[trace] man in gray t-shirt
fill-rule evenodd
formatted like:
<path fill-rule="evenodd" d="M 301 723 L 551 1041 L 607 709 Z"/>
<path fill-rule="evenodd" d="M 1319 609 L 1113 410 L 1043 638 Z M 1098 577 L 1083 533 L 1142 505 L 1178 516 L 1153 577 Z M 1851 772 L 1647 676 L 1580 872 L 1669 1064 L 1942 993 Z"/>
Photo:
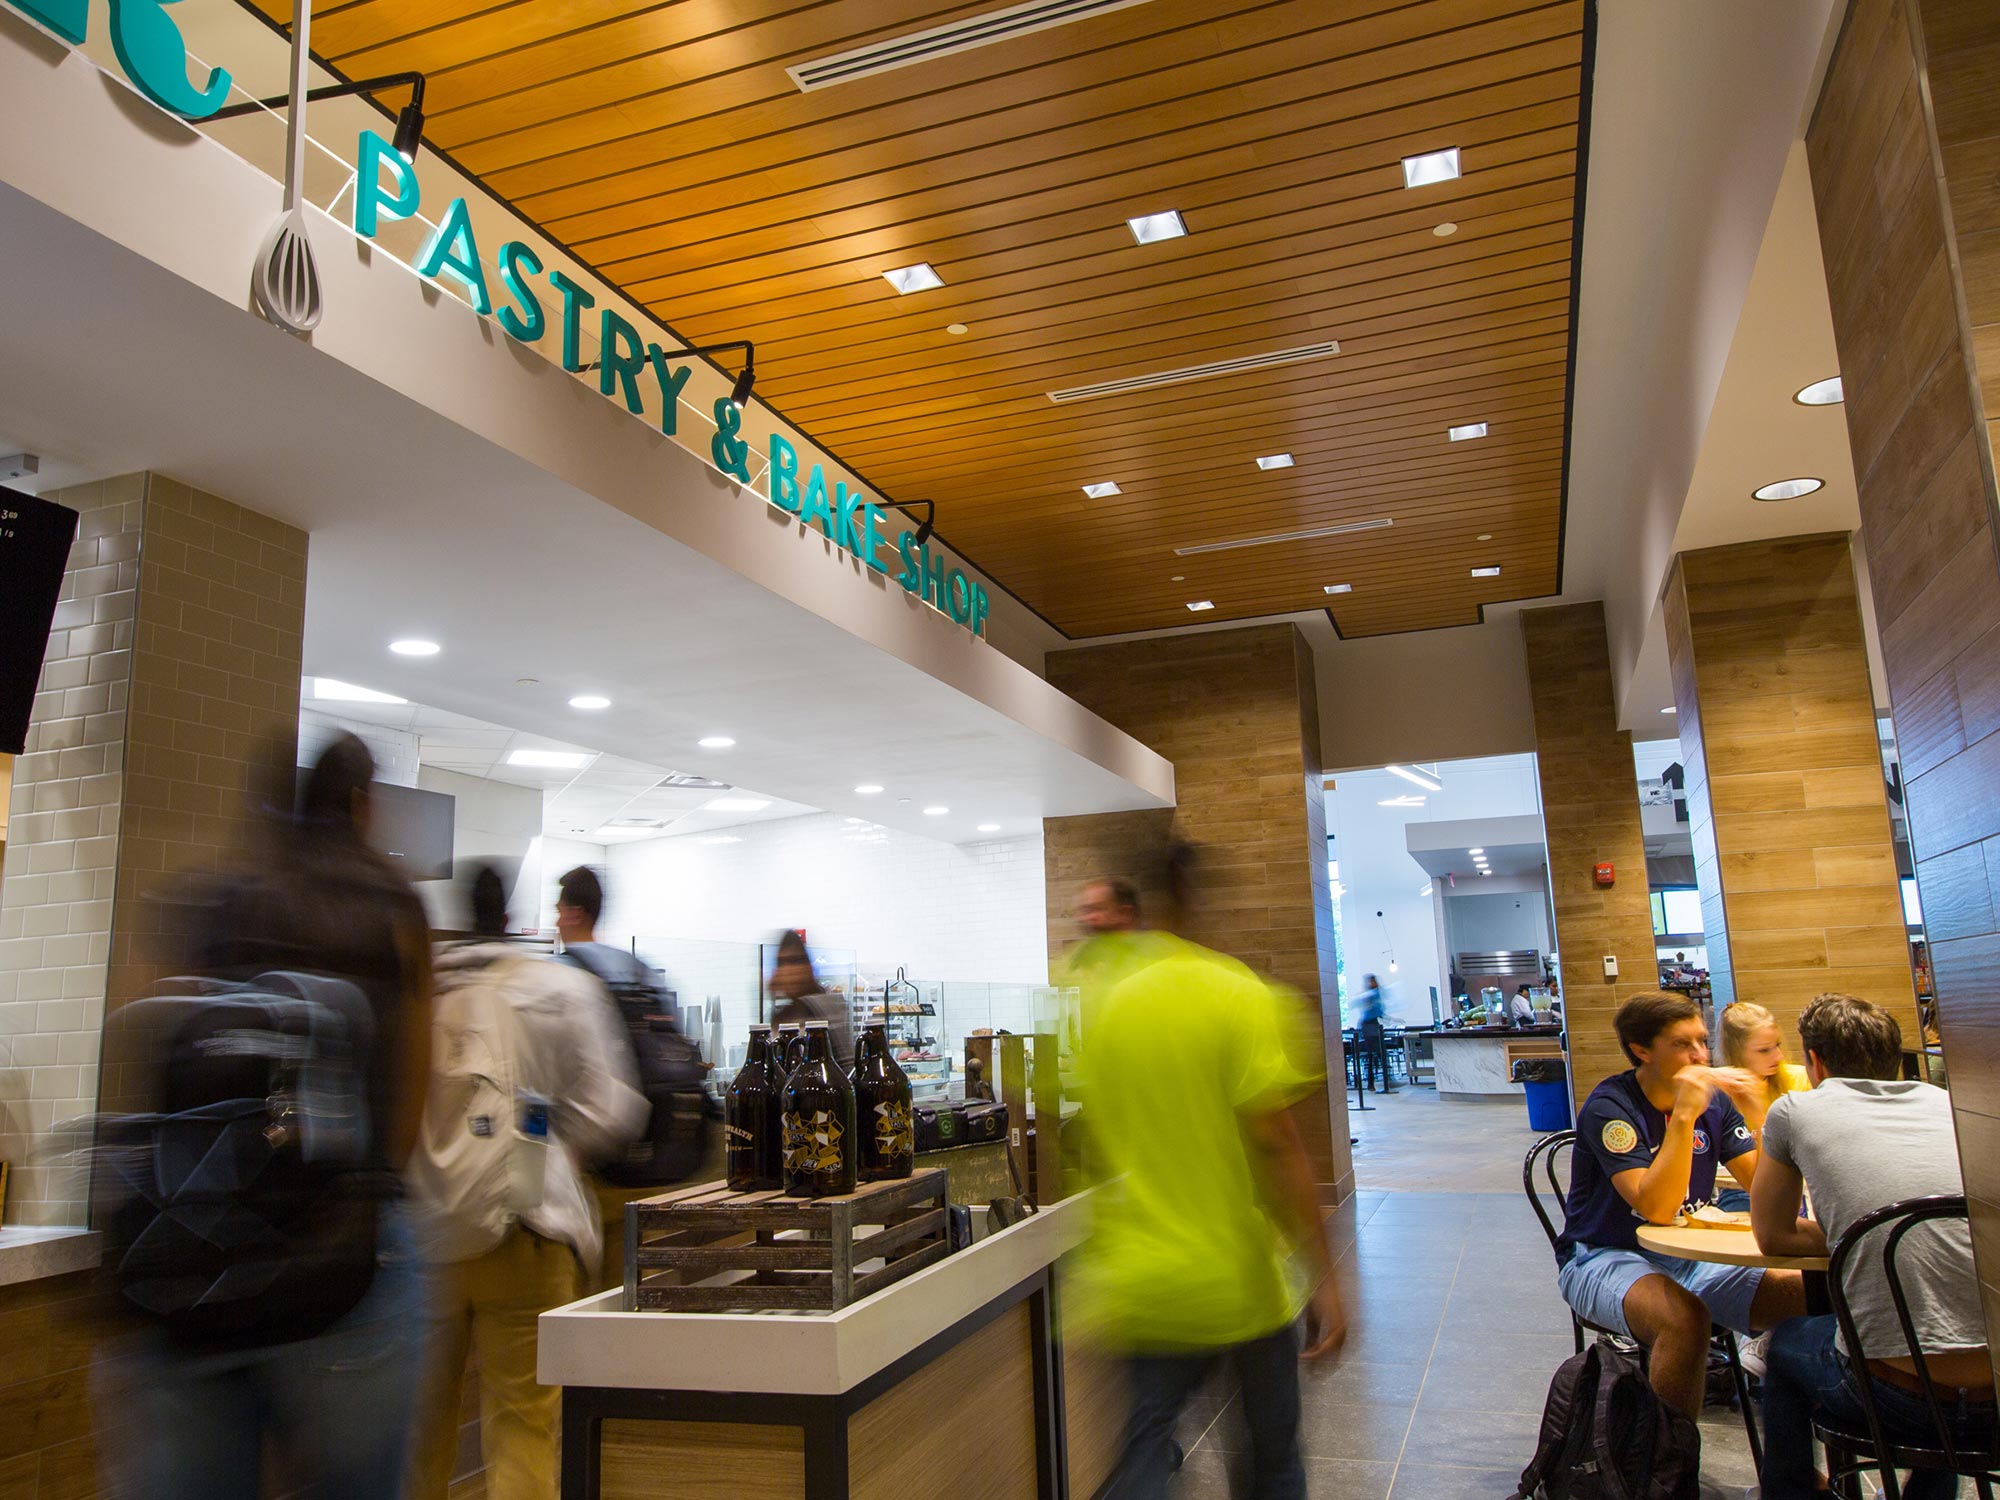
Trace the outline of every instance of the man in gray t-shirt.
<path fill-rule="evenodd" d="M 1902 1200 L 1963 1192 L 1948 1095 L 1928 1083 L 1900 1080 L 1901 1028 L 1888 1012 L 1854 996 L 1822 995 L 1810 1004 L 1798 1022 L 1813 1091 L 1785 1095 L 1769 1109 L 1762 1137 L 1762 1157 L 1751 1191 L 1751 1218 L 1759 1248 L 1769 1255 L 1822 1255 L 1865 1215 Z M 1815 1408 L 1844 1423 L 1862 1424 L 1859 1381 L 1864 1378 L 1891 1437 L 1934 1443 L 1934 1429 L 1881 1264 L 1878 1232 L 1848 1264 L 1844 1287 L 1867 1362 L 1862 1368 L 1843 1347 L 1832 1315 L 1792 1320 L 1773 1330 L 1766 1360 L 1764 1500 L 1812 1500 L 1815 1490 L 1811 1421 Z M 1966 1225 L 1945 1220 L 1913 1229 L 1898 1249 L 1897 1264 L 1920 1343 L 1957 1436 L 1969 1442 L 1991 1443 L 1995 1414 L 1978 1285 Z M 1915 1475 L 1903 1491 L 1912 1500 L 1942 1500 L 1956 1493 L 1952 1475 Z M 1802 1189 L 1809 1194 L 1816 1221 L 1796 1217 Z"/>

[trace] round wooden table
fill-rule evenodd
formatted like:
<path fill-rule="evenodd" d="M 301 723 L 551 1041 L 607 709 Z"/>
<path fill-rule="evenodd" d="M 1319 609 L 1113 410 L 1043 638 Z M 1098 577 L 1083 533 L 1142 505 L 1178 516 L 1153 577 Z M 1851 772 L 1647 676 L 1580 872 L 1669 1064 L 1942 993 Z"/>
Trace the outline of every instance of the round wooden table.
<path fill-rule="evenodd" d="M 1635 1233 L 1639 1246 L 1648 1251 L 1684 1259 L 1728 1265 L 1823 1273 L 1829 1269 L 1828 1256 L 1779 1256 L 1762 1254 L 1753 1235 L 1748 1229 L 1721 1229 L 1692 1226 L 1641 1225 Z"/>

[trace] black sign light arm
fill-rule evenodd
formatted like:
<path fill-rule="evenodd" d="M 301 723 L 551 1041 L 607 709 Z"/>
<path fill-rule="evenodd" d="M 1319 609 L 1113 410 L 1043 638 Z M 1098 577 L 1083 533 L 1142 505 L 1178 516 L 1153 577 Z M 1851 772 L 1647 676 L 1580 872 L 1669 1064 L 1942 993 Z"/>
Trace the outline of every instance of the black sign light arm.
<path fill-rule="evenodd" d="M 397 116 L 393 145 L 406 162 L 414 162 L 421 145 L 424 122 L 425 75 L 417 72 L 406 72 L 312 89 L 305 96 L 308 103 L 364 93 L 374 93 L 407 86 L 412 90 L 409 101 Z M 207 117 L 207 121 L 222 121 L 290 105 L 289 95 L 275 97 L 226 107 Z"/>
<path fill-rule="evenodd" d="M 734 350 L 743 350 L 745 357 L 743 367 L 733 386 L 729 400 L 740 410 L 746 409 L 750 401 L 755 381 L 755 355 L 754 342 L 747 340 L 737 340 L 714 345 L 667 351 L 674 359 L 715 355 Z M 580 374 L 599 370 L 602 360 L 578 366 L 576 373 Z"/>

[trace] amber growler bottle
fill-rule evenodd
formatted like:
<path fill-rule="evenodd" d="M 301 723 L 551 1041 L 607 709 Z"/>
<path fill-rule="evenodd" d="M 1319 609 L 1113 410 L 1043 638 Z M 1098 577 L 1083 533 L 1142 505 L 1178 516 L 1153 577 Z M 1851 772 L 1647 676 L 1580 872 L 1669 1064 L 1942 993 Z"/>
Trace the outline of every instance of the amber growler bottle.
<path fill-rule="evenodd" d="M 765 1062 L 767 1073 L 765 1100 L 769 1125 L 765 1140 L 767 1153 L 765 1173 L 772 1188 L 782 1188 L 784 1184 L 783 1115 L 785 1091 L 792 1071 L 785 1058 L 791 1027 L 773 1027 L 769 1038 Z"/>
<path fill-rule="evenodd" d="M 858 1177 L 861 1182 L 906 1178 L 914 1172 L 915 1143 L 912 1088 L 907 1076 L 892 1056 L 885 1024 L 866 1027 L 857 1050 L 856 1065 L 851 1076 L 858 1129 Z"/>
<path fill-rule="evenodd" d="M 790 1195 L 814 1198 L 846 1194 L 855 1191 L 857 1166 L 854 1093 L 850 1084 L 834 1063 L 827 1023 L 806 1023 L 806 1057 L 786 1086 L 783 1114 L 784 1189 Z"/>
<path fill-rule="evenodd" d="M 773 1134 L 778 1122 L 772 1104 L 769 1064 L 769 1027 L 755 1024 L 750 1028 L 748 1051 L 729 1088 L 726 1100 L 726 1172 L 729 1189 L 742 1192 L 770 1190 L 781 1186 L 772 1168 L 777 1156 Z"/>

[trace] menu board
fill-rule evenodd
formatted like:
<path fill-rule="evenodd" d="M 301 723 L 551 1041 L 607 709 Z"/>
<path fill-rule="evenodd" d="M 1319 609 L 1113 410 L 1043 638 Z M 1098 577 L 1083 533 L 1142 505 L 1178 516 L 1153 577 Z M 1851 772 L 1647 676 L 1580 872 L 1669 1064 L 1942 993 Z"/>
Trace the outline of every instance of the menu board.
<path fill-rule="evenodd" d="M 77 512 L 49 501 L 0 486 L 0 753 L 21 754 L 24 749 L 34 698 L 65 569 L 80 521 Z"/>

